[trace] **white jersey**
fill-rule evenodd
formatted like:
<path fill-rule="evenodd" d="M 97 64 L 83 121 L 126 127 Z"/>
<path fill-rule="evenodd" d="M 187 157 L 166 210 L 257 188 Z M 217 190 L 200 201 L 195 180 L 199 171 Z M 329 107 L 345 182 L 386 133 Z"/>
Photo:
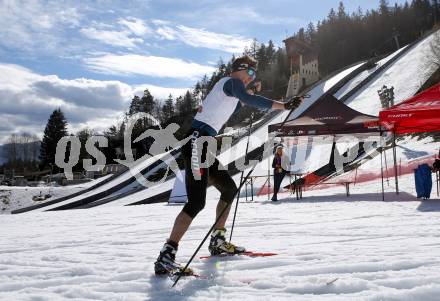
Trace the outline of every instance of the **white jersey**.
<path fill-rule="evenodd" d="M 238 98 L 226 95 L 223 88 L 226 81 L 230 80 L 230 77 L 224 77 L 218 81 L 202 103 L 202 108 L 201 112 L 198 112 L 194 118 L 196 121 L 200 121 L 209 126 L 213 129 L 218 133 L 223 126 L 234 112 L 236 109 L 240 101 Z"/>

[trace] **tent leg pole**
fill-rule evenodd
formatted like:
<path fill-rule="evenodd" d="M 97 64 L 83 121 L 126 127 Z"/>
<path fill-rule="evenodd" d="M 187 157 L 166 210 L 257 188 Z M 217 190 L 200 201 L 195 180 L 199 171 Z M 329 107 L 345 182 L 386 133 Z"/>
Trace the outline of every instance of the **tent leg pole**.
<path fill-rule="evenodd" d="M 382 190 L 382 201 L 385 201 L 384 192 L 384 181 L 383 164 L 383 154 L 382 149 L 383 151 L 383 147 L 381 144 L 380 148 L 381 164 L 381 174 Z"/>
<path fill-rule="evenodd" d="M 396 139 L 395 132 L 393 132 L 393 152 L 394 168 L 395 178 L 396 190 L 396 194 L 399 194 L 398 177 L 397 170 L 396 145 Z"/>
<path fill-rule="evenodd" d="M 438 170 L 436 173 L 437 190 L 437 196 L 439 196 L 439 176 L 440 172 Z"/>
<path fill-rule="evenodd" d="M 385 147 L 383 152 L 384 154 L 385 168 L 386 172 L 387 184 L 389 188 L 389 179 L 388 166 L 387 161 L 386 150 Z"/>
<path fill-rule="evenodd" d="M 270 175 L 270 160 L 271 156 L 269 156 L 268 159 L 268 191 L 267 200 L 270 201 L 270 190 L 271 186 Z"/>

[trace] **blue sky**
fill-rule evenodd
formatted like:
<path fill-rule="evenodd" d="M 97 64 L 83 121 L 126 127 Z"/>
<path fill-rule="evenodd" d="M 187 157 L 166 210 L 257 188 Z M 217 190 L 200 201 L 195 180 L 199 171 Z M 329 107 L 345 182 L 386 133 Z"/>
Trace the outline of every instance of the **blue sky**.
<path fill-rule="evenodd" d="M 220 58 L 227 60 L 234 54 L 240 54 L 245 46 L 254 38 L 261 42 L 274 41 L 276 45 L 282 46 L 282 40 L 310 22 L 316 22 L 326 16 L 332 7 L 337 9 L 339 0 L 216 1 L 179 1 L 163 0 L 159 1 L 137 0 L 128 1 L 112 0 L 84 1 L 0 0 L 0 120 L 0 145 L 11 133 L 25 131 L 42 135 L 49 114 L 59 106 L 65 113 L 70 125 L 68 129 L 74 132 L 85 127 L 102 130 L 119 121 L 132 96 L 141 93 L 146 87 L 156 96 L 162 98 L 169 94 L 178 95 L 195 84 L 204 74 L 210 74 Z M 343 3 L 349 13 L 360 7 L 364 10 L 378 7 L 379 1 L 350 0 Z M 405 1 L 389 1 L 400 3 Z"/>

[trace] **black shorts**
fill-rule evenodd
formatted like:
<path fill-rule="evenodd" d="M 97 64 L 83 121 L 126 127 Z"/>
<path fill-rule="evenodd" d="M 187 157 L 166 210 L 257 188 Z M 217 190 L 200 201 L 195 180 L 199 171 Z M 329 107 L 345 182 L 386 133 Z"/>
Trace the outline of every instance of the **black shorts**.
<path fill-rule="evenodd" d="M 208 185 L 214 185 L 221 193 L 220 199 L 228 203 L 232 203 L 237 191 L 237 188 L 235 183 L 227 171 L 223 167 L 216 158 L 214 162 L 210 167 L 195 169 L 193 154 L 194 142 L 196 138 L 206 135 L 206 133 L 201 133 L 197 130 L 190 130 L 189 135 L 194 138 L 182 147 L 182 154 L 184 159 L 185 171 L 185 182 L 188 200 L 187 204 L 184 206 L 183 211 L 193 218 L 204 208 L 206 199 L 206 192 Z M 201 150 L 201 162 L 206 161 L 207 151 L 207 142 L 205 142 Z M 201 175 L 199 180 L 194 176 L 193 172 L 197 172 Z"/>

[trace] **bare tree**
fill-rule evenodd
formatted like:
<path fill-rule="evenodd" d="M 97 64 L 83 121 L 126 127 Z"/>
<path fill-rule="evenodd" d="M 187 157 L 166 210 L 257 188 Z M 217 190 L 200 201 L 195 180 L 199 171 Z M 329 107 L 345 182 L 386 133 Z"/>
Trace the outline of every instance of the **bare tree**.
<path fill-rule="evenodd" d="M 5 149 L 5 155 L 8 161 L 9 162 L 13 165 L 11 166 L 15 166 L 17 160 L 19 156 L 18 153 L 19 152 L 18 147 L 18 138 L 17 134 L 13 134 L 8 138 L 7 143 Z"/>
<path fill-rule="evenodd" d="M 34 134 L 31 136 L 32 142 L 30 145 L 30 160 L 34 162 L 38 161 L 40 149 L 40 142 L 41 142 L 37 135 Z"/>
<path fill-rule="evenodd" d="M 20 156 L 24 162 L 28 162 L 31 160 L 30 149 L 32 141 L 32 137 L 31 134 L 27 133 L 22 133 L 19 137 L 20 152 Z"/>

